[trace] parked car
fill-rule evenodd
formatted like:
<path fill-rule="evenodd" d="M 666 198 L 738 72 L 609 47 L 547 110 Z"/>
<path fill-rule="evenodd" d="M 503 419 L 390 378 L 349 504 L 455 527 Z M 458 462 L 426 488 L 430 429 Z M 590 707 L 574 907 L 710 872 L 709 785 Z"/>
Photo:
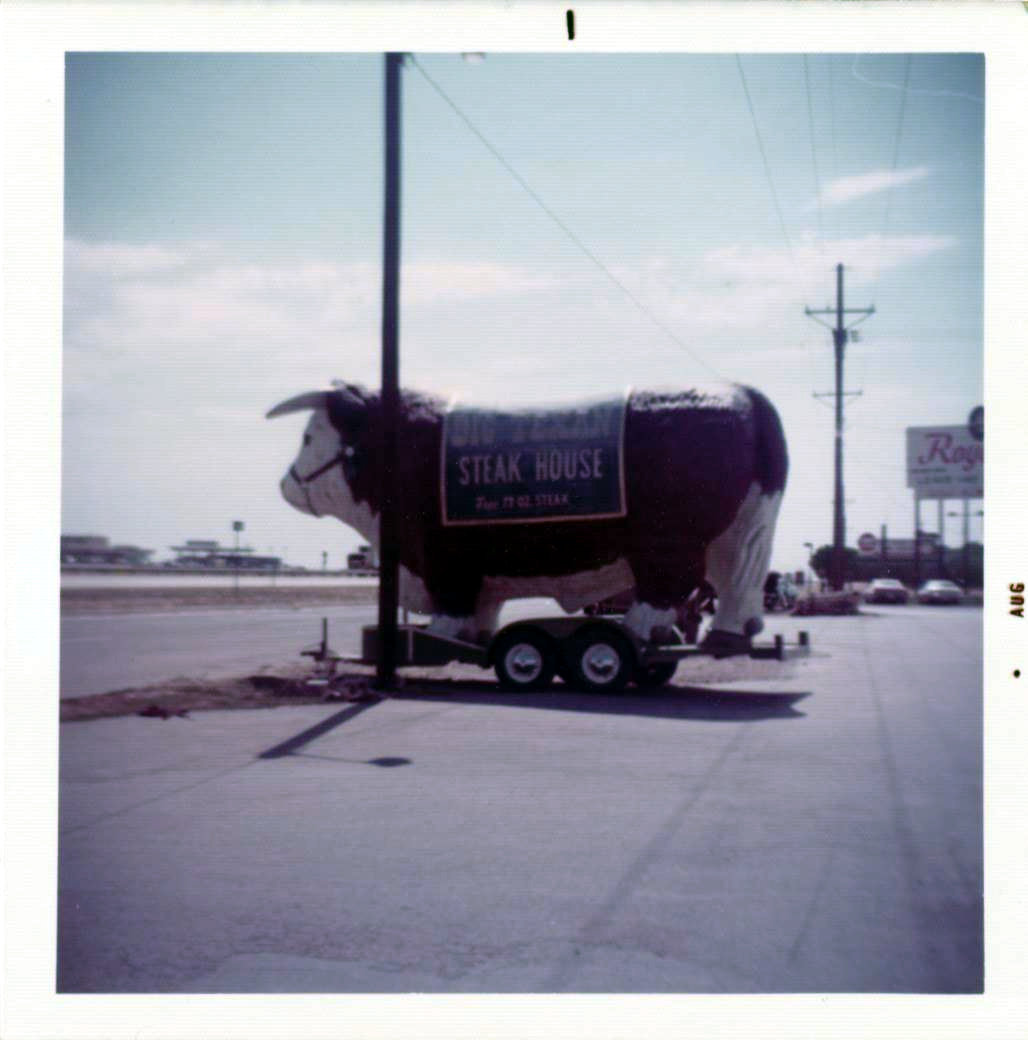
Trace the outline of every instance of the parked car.
<path fill-rule="evenodd" d="M 960 586 L 950 580 L 936 579 L 928 581 L 921 586 L 917 593 L 918 602 L 925 604 L 956 604 L 961 602 L 963 598 L 963 591 Z"/>
<path fill-rule="evenodd" d="M 764 610 L 769 613 L 781 610 L 790 610 L 795 606 L 798 595 L 798 590 L 789 576 L 776 571 L 770 571 L 764 583 Z"/>
<path fill-rule="evenodd" d="M 899 580 L 890 578 L 874 578 L 864 591 L 864 600 L 869 603 L 895 603 L 906 604 L 909 599 L 909 593 L 905 586 Z"/>

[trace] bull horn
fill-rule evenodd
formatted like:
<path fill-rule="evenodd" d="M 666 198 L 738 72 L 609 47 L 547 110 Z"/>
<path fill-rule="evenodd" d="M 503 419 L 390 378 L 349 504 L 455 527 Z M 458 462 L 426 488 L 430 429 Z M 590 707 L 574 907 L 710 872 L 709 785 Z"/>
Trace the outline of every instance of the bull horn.
<path fill-rule="evenodd" d="M 294 412 L 310 409 L 327 408 L 328 395 L 331 391 L 320 390 L 322 391 L 310 391 L 293 397 L 273 407 L 266 415 L 268 419 Z"/>

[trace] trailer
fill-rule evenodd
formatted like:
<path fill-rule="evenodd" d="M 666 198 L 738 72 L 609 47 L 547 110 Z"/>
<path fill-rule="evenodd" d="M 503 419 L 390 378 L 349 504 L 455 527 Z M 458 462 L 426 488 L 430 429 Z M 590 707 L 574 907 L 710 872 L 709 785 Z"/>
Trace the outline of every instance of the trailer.
<path fill-rule="evenodd" d="M 493 669 L 502 688 L 509 690 L 532 691 L 547 688 L 556 675 L 575 688 L 593 692 L 620 692 L 631 682 L 643 689 L 659 688 L 672 678 L 680 661 L 693 656 L 711 656 L 703 647 L 686 643 L 677 627 L 671 630 L 669 641 L 658 643 L 644 641 L 624 625 L 622 617 L 573 616 L 528 618 L 509 623 L 484 644 L 437 635 L 421 624 L 399 624 L 397 666 L 434 667 L 457 661 Z M 363 627 L 360 657 L 345 657 L 329 650 L 327 643 L 327 621 L 323 621 L 322 646 L 302 652 L 318 661 L 329 682 L 336 666 L 345 661 L 372 666 L 378 660 L 379 636 L 377 625 Z M 809 633 L 800 631 L 797 644 L 787 644 L 780 634 L 770 643 L 752 645 L 748 654 L 750 658 L 783 660 L 809 654 Z"/>

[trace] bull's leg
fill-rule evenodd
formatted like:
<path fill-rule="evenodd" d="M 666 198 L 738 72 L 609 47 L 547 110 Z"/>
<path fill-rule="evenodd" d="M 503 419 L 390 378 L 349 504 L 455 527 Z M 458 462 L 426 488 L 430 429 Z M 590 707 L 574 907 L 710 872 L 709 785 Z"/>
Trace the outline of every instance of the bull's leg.
<path fill-rule="evenodd" d="M 710 545 L 707 556 L 707 578 L 717 591 L 717 609 L 710 629 L 702 646 L 720 656 L 748 652 L 751 638 L 763 629 L 763 587 L 770 561 L 775 524 L 782 497 L 781 492 L 770 495 L 763 495 L 758 485 L 754 482 L 729 527 Z"/>
<path fill-rule="evenodd" d="M 443 637 L 473 641 L 478 635 L 475 616 L 482 585 L 481 575 L 459 571 L 459 567 L 441 569 L 427 578 L 426 582 L 435 612 L 428 627 L 429 632 Z"/>
<path fill-rule="evenodd" d="M 677 606 L 684 602 L 703 578 L 703 548 L 678 539 L 663 545 L 649 544 L 630 554 L 628 560 L 635 579 L 636 600 L 626 613 L 623 624 L 644 641 L 663 642 L 669 640 L 672 628 L 677 620 Z"/>
<path fill-rule="evenodd" d="M 486 643 L 496 631 L 500 612 L 504 601 L 488 598 L 482 594 L 474 611 L 473 626 L 475 637 L 479 642 Z"/>

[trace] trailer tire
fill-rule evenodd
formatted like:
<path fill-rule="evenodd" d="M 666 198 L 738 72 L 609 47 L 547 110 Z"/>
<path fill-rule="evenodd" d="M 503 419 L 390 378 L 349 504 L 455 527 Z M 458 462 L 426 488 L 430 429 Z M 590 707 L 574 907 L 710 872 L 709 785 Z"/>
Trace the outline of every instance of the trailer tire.
<path fill-rule="evenodd" d="M 507 690 L 535 691 L 547 688 L 552 682 L 557 667 L 557 651 L 552 639 L 542 630 L 529 626 L 518 626 L 503 633 L 498 637 L 492 649 L 494 669 L 501 687 Z"/>
<path fill-rule="evenodd" d="M 592 625 L 580 630 L 568 639 L 564 647 L 565 665 L 572 685 L 589 692 L 620 692 L 628 684 L 636 668 L 636 655 L 628 639 L 612 627 L 605 625 Z"/>
<path fill-rule="evenodd" d="M 677 669 L 677 661 L 660 661 L 645 665 L 640 665 L 636 670 L 634 678 L 635 684 L 641 689 L 656 689 L 670 681 Z"/>

